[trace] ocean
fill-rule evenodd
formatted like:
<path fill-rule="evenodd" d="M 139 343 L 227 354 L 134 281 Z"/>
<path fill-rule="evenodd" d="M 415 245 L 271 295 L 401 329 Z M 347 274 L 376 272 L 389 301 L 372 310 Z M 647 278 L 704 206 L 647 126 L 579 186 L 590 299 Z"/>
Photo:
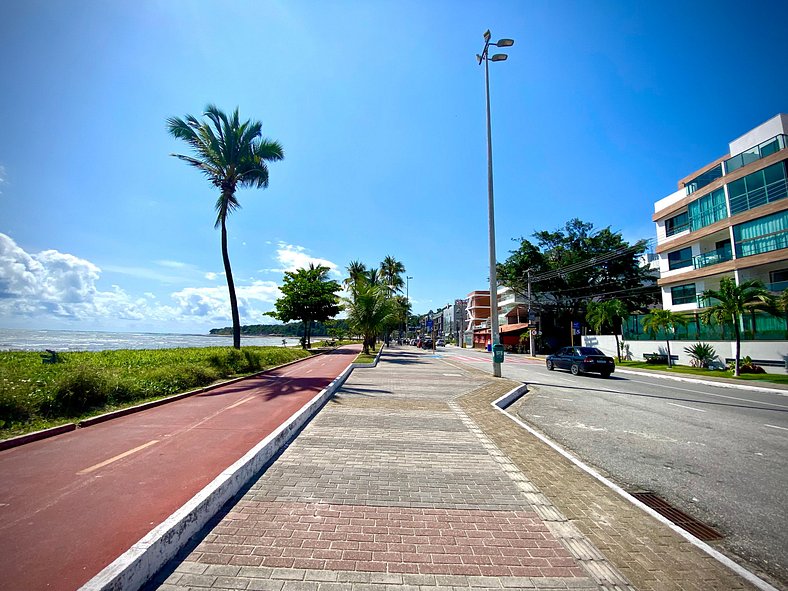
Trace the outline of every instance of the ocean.
<path fill-rule="evenodd" d="M 84 331 L 7 329 L 0 328 L 0 351 L 43 351 L 47 349 L 58 351 L 91 351 L 129 349 L 154 349 L 192 347 L 232 346 L 232 336 L 226 336 L 152 333 L 139 333 Z M 282 346 L 283 337 L 242 337 L 241 346 Z M 300 345 L 299 338 L 287 337 L 286 344 L 290 347 Z"/>

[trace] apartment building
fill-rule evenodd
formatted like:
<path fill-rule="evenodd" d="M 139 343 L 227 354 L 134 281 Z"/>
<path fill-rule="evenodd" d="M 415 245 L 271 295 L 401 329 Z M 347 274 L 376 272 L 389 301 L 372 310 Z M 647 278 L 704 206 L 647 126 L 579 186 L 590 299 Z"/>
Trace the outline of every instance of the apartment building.
<path fill-rule="evenodd" d="M 691 311 L 705 306 L 701 293 L 707 289 L 718 289 L 721 277 L 732 276 L 739 282 L 751 279 L 762 280 L 775 294 L 788 287 L 788 185 L 788 114 L 779 114 L 729 144 L 729 153 L 678 182 L 678 191 L 656 202 L 653 220 L 656 224 L 660 277 L 658 283 L 661 289 L 664 308 L 676 311 Z"/>
<path fill-rule="evenodd" d="M 471 347 L 483 347 L 490 338 L 489 317 L 490 319 L 490 294 L 489 290 L 476 290 L 468 294 L 467 299 L 467 304 L 465 310 L 465 317 L 466 323 L 464 333 L 466 346 Z"/>

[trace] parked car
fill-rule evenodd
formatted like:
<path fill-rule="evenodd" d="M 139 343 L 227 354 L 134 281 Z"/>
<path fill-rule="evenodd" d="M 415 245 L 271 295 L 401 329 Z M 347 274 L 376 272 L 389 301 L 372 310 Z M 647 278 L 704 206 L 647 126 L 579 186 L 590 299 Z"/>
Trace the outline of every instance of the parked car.
<path fill-rule="evenodd" d="M 433 347 L 433 342 L 431 338 L 426 338 L 421 342 L 421 347 L 424 349 L 432 349 Z"/>
<path fill-rule="evenodd" d="M 439 338 L 436 342 L 436 346 L 445 346 L 445 341 L 443 338 Z"/>
<path fill-rule="evenodd" d="M 613 358 L 605 355 L 601 350 L 591 347 L 580 347 L 574 346 L 561 348 L 557 353 L 550 355 L 546 358 L 546 366 L 548 370 L 552 370 L 556 368 L 563 369 L 569 369 L 573 375 L 577 375 L 581 373 L 600 373 L 602 377 L 608 378 L 615 370 L 615 363 Z"/>

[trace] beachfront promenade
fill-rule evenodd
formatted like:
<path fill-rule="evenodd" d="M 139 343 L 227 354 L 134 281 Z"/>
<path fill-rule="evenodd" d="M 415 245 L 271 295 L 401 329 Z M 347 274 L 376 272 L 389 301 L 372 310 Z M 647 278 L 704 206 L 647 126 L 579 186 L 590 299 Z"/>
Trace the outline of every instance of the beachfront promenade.
<path fill-rule="evenodd" d="M 356 369 L 344 386 L 274 463 L 186 549 L 162 571 L 150 587 L 168 591 L 191 589 L 246 589 L 288 591 L 433 591 L 455 589 L 553 589 L 728 590 L 756 588 L 719 562 L 579 468 L 491 404 L 519 385 L 413 348 L 385 349 L 376 369 Z"/>

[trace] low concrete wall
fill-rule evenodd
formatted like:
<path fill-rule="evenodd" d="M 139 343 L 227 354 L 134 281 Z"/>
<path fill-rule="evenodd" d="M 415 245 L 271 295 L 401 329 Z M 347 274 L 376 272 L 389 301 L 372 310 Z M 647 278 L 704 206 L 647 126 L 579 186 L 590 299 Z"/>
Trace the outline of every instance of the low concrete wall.
<path fill-rule="evenodd" d="M 784 363 L 781 367 L 764 366 L 766 373 L 785 374 L 786 370 L 784 364 L 788 357 L 788 341 L 741 341 L 741 359 L 748 355 L 754 360 L 771 360 Z M 643 354 L 655 353 L 667 354 L 666 341 L 622 341 L 620 336 L 618 341 L 623 344 L 621 353 L 622 357 L 631 360 L 644 361 Z M 597 347 L 608 355 L 616 357 L 616 344 L 614 335 L 586 335 L 582 337 L 583 346 Z M 700 341 L 711 345 L 715 350 L 721 363 L 727 358 L 735 358 L 735 341 Z M 670 349 L 671 355 L 678 355 L 677 363 L 681 365 L 690 365 L 691 358 L 683 349 L 699 341 L 670 341 Z"/>

